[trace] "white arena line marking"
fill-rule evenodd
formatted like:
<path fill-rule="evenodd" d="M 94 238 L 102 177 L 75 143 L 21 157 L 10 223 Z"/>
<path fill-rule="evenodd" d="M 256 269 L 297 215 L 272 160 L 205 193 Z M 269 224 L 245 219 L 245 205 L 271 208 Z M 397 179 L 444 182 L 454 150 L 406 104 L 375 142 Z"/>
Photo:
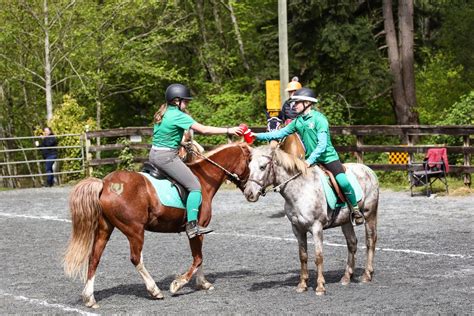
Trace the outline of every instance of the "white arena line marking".
<path fill-rule="evenodd" d="M 36 299 L 28 298 L 24 296 L 19 296 L 8 293 L 6 293 L 0 290 L 0 295 L 3 296 L 11 297 L 16 300 L 23 301 L 36 305 L 40 305 L 42 306 L 60 309 L 63 311 L 70 312 L 76 312 L 82 315 L 88 315 L 92 316 L 97 315 L 101 315 L 99 314 L 98 314 L 86 312 L 82 310 L 70 307 L 60 304 L 52 304 L 42 300 Z"/>
<path fill-rule="evenodd" d="M 442 256 L 454 258 L 468 259 L 474 257 L 471 255 L 454 254 L 438 253 L 428 252 L 415 250 L 405 249 L 400 249 L 384 248 L 376 247 L 376 251 L 395 252 L 413 254 L 425 255 L 432 256 Z M 292 242 L 297 242 L 296 238 L 291 238 L 279 237 L 260 235 L 244 234 L 234 233 L 220 233 L 214 232 L 210 234 L 229 236 L 236 236 L 246 238 L 255 238 L 262 239 L 283 241 Z M 0 216 L 15 218 L 23 218 L 44 220 L 48 220 L 64 222 L 71 222 L 71 220 L 65 219 L 49 216 L 33 216 L 17 214 L 1 213 L 0 212 Z M 324 241 L 323 243 L 328 246 L 339 247 L 348 247 L 344 244 L 331 243 Z M 358 247 L 358 249 L 367 249 L 363 245 L 362 247 Z M 307 242 L 312 243 L 311 238 Z"/>
<path fill-rule="evenodd" d="M 1 213 L 0 212 L 0 216 L 3 216 L 13 218 L 23 218 L 32 219 L 49 220 L 65 222 L 71 222 L 71 220 L 58 218 L 59 217 L 47 216 L 35 216 L 19 214 Z"/>
<path fill-rule="evenodd" d="M 453 258 L 457 258 L 466 259 L 474 256 L 469 255 L 453 254 L 437 253 L 406 249 L 402 249 L 382 248 L 376 247 L 376 251 L 396 252 L 416 254 L 424 255 L 437 256 L 445 256 Z M 230 236 L 237 236 L 247 238 L 255 238 L 272 240 L 285 241 L 297 242 L 296 238 L 275 237 L 271 236 L 257 235 L 246 234 L 230 233 L 220 233 L 212 232 L 211 234 Z M 329 246 L 338 247 L 342 247 L 346 248 L 347 246 L 344 244 L 330 243 L 325 241 L 322 243 Z M 358 247 L 358 249 L 367 249 L 364 245 L 363 247 Z M 308 243 L 312 243 L 312 239 L 308 239 Z"/>

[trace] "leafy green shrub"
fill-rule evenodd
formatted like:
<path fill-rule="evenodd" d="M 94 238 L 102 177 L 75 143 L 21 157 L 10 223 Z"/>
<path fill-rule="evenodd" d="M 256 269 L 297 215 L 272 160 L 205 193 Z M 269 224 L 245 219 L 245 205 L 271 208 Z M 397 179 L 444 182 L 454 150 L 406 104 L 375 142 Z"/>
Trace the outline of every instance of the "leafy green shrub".
<path fill-rule="evenodd" d="M 236 126 L 241 123 L 245 123 L 250 126 L 256 125 L 261 126 L 266 124 L 265 113 L 265 104 L 257 104 L 256 98 L 248 94 L 243 94 L 240 92 L 226 91 L 219 94 L 211 95 L 206 98 L 197 98 L 190 103 L 189 110 L 193 118 L 201 124 L 215 126 L 228 127 Z M 206 136 L 205 139 L 201 136 L 197 136 L 196 140 L 204 144 L 221 144 L 226 143 L 226 136 Z"/>
<path fill-rule="evenodd" d="M 121 160 L 117 167 L 118 170 L 123 170 L 134 171 L 135 168 L 134 163 L 134 156 L 130 147 L 130 140 L 126 138 L 120 138 L 117 143 L 125 145 L 125 147 L 120 151 L 119 158 Z"/>
<path fill-rule="evenodd" d="M 55 108 L 50 125 L 57 135 L 66 134 L 83 134 L 88 129 L 93 130 L 96 126 L 95 121 L 91 118 L 86 116 L 86 110 L 84 106 L 79 105 L 75 99 L 68 95 L 64 95 L 62 104 Z M 79 137 L 75 136 L 68 136 L 64 137 L 58 138 L 58 146 L 78 146 L 82 145 Z M 67 148 L 60 150 L 60 158 L 80 158 L 82 149 L 80 148 Z M 76 161 L 63 161 L 61 169 L 69 171 L 81 170 L 83 161 L 78 160 Z M 78 173 L 64 175 L 63 181 L 67 181 L 79 179 L 83 176 L 79 173 Z"/>
<path fill-rule="evenodd" d="M 417 110 L 419 114 L 421 124 L 438 124 L 445 116 L 445 111 L 464 93 L 468 90 L 468 86 L 462 79 L 463 66 L 454 64 L 453 59 L 450 55 L 439 52 L 435 54 L 431 53 L 428 49 L 421 50 L 426 56 L 426 61 L 422 66 L 417 68 L 416 75 L 417 101 L 418 103 Z"/>

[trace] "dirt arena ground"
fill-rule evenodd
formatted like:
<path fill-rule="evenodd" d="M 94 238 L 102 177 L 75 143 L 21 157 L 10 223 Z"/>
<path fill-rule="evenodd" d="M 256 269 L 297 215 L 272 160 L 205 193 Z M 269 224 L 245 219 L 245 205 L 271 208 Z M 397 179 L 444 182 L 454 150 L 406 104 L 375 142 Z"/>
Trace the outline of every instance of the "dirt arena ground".
<path fill-rule="evenodd" d="M 382 191 L 380 202 L 377 251 L 375 257 L 375 273 L 373 283 L 363 284 L 358 281 L 365 261 L 365 248 L 364 229 L 357 226 L 358 246 L 355 280 L 349 286 L 342 286 L 339 281 L 343 274 L 346 257 L 345 241 L 339 228 L 325 230 L 324 263 L 327 294 L 321 297 L 315 295 L 314 247 L 310 242 L 310 290 L 298 295 L 295 290 L 299 277 L 299 263 L 297 245 L 288 220 L 283 215 L 283 199 L 276 193 L 269 194 L 256 203 L 248 203 L 239 190 L 222 190 L 215 196 L 213 218 L 211 225 L 215 232 L 207 236 L 204 246 L 204 266 L 208 279 L 215 285 L 215 291 L 196 291 L 193 282 L 185 286 L 178 295 L 170 296 L 169 286 L 175 275 L 184 272 L 192 262 L 186 235 L 146 233 L 143 261 L 166 297 L 161 301 L 150 299 L 140 277 L 129 260 L 128 242 L 120 232 L 115 230 L 100 263 L 95 284 L 95 293 L 100 309 L 89 309 L 83 306 L 80 295 L 84 285 L 78 280 L 70 280 L 64 276 L 61 265 L 61 254 L 67 243 L 71 230 L 67 202 L 70 187 L 27 189 L 0 192 L 0 215 L 1 241 L 0 314 L 205 314 L 441 314 L 473 314 L 474 288 L 474 197 L 410 197 L 409 192 Z"/>

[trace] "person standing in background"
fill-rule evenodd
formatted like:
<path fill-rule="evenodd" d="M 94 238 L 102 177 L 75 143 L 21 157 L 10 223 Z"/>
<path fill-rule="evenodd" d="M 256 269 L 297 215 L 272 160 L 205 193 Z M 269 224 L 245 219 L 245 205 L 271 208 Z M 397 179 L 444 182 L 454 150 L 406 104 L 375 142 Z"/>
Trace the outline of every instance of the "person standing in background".
<path fill-rule="evenodd" d="M 285 90 L 289 94 L 289 98 L 284 102 L 277 116 L 272 117 L 268 111 L 266 111 L 267 125 L 267 131 L 270 132 L 279 129 L 281 124 L 288 125 L 298 115 L 295 110 L 294 110 L 290 101 L 291 98 L 296 91 L 303 87 L 299 81 L 298 77 L 294 76 L 288 84 Z"/>
<path fill-rule="evenodd" d="M 289 83 L 288 83 L 286 91 L 288 92 L 289 96 L 288 100 L 286 100 L 282 107 L 279 117 L 284 124 L 287 125 L 294 119 L 298 116 L 298 114 L 295 110 L 290 101 L 292 97 L 296 91 L 302 88 L 302 86 L 299 80 L 295 75 Z"/>
<path fill-rule="evenodd" d="M 47 176 L 47 180 L 45 185 L 48 187 L 52 187 L 54 184 L 53 166 L 57 157 L 57 141 L 55 135 L 50 127 L 44 127 L 43 131 L 44 133 L 40 144 L 37 140 L 36 145 L 41 148 L 42 156 L 46 160 L 45 165 Z"/>

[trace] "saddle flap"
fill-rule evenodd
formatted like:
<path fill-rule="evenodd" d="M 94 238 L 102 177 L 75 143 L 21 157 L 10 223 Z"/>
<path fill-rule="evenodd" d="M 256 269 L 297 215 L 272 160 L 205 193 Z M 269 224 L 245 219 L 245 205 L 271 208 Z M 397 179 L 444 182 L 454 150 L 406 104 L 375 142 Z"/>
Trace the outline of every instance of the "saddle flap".
<path fill-rule="evenodd" d="M 329 184 L 332 190 L 333 189 L 334 190 L 338 197 L 340 201 L 345 202 L 347 202 L 347 200 L 345 196 L 339 186 L 332 172 L 325 168 L 321 165 L 318 165 L 329 178 Z M 346 167 L 344 166 L 343 165 L 344 171 L 346 171 Z"/>
<path fill-rule="evenodd" d="M 185 188 L 184 186 L 183 186 L 165 173 L 159 169 L 153 164 L 149 161 L 147 161 L 143 163 L 142 172 L 148 174 L 154 178 L 158 179 L 159 180 L 167 180 L 170 182 L 171 186 L 175 186 L 182 201 L 186 204 L 187 197 L 189 193 Z"/>

